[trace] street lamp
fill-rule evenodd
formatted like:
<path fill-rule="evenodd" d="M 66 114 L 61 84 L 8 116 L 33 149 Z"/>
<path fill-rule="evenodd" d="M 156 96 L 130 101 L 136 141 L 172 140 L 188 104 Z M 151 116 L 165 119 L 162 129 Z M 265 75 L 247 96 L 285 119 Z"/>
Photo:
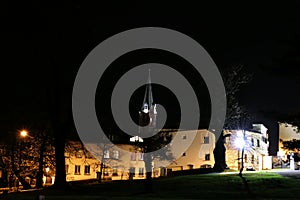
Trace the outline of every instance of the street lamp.
<path fill-rule="evenodd" d="M 28 133 L 28 131 L 24 129 L 20 131 L 19 130 L 19 134 L 21 139 L 19 141 L 19 169 L 21 173 L 22 158 L 23 142 L 22 138 L 24 138 L 28 137 L 32 138 Z"/>
<path fill-rule="evenodd" d="M 28 135 L 28 131 L 26 130 L 21 130 L 20 133 L 21 138 L 22 137 L 26 137 Z"/>
<path fill-rule="evenodd" d="M 240 130 L 235 134 L 237 134 L 237 138 L 235 140 L 235 145 L 238 149 L 238 167 L 240 171 L 239 175 L 241 175 L 244 167 L 244 152 L 246 144 L 245 130 Z M 241 158 L 240 156 L 239 153 L 240 155 L 240 149 L 242 152 Z"/>

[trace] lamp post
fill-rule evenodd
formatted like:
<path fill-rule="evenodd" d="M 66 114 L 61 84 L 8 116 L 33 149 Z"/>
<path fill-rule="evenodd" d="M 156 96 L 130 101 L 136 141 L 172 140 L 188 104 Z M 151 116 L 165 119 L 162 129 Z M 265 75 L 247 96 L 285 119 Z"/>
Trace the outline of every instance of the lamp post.
<path fill-rule="evenodd" d="M 23 146 L 22 144 L 23 140 L 20 140 L 19 143 L 19 171 L 21 172 L 22 156 L 22 150 Z M 24 129 L 20 131 L 19 134 L 21 139 L 23 138 L 27 138 L 25 137 L 29 136 L 28 133 L 28 131 Z"/>
<path fill-rule="evenodd" d="M 235 145 L 238 149 L 238 170 L 240 170 L 240 173 L 238 174 L 241 174 L 243 170 L 244 166 L 244 152 L 246 143 L 245 140 L 245 132 L 244 130 L 241 130 L 237 131 L 237 137 L 235 141 Z M 241 152 L 241 158 L 240 155 L 240 150 Z"/>
<path fill-rule="evenodd" d="M 19 164 L 18 162 L 19 173 L 21 173 L 22 157 L 22 153 L 23 147 L 22 142 L 23 144 L 23 139 L 27 137 L 28 135 L 28 131 L 24 129 L 20 131 L 19 134 L 19 140 L 20 138 L 19 143 Z M 17 191 L 19 187 L 19 180 L 17 183 Z"/>
<path fill-rule="evenodd" d="M 20 172 L 21 156 L 21 142 L 20 138 L 23 138 L 29 136 L 27 130 L 22 130 L 15 133 L 14 134 L 12 138 L 14 138 L 13 139 L 11 147 L 11 173 L 9 181 L 10 187 L 11 189 L 14 185 L 16 187 L 19 182 L 22 184 L 24 189 L 29 189 L 31 188 L 29 184 L 20 176 Z M 19 157 L 18 169 L 16 166 L 16 155 L 20 156 Z M 13 173 L 17 178 L 16 180 L 13 175 Z M 19 144 L 19 145 L 17 144 L 18 142 Z M 17 146 L 17 150 L 16 148 Z"/>

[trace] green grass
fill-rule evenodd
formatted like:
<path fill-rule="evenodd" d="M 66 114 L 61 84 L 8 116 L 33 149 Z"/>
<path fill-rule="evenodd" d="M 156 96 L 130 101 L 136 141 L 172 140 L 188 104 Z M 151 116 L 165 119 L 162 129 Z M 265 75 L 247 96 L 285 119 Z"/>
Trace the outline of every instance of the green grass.
<path fill-rule="evenodd" d="M 161 179 L 153 181 L 154 193 L 143 194 L 144 188 L 143 181 L 132 181 L 112 182 L 100 184 L 84 185 L 75 186 L 65 191 L 60 191 L 49 188 L 41 191 L 11 194 L 17 199 L 33 199 L 38 194 L 44 194 L 47 200 L 54 199 L 146 199 L 144 200 L 153 199 L 283 199 L 287 198 L 292 199 L 299 199 L 300 193 L 300 180 L 282 177 L 276 173 L 266 172 L 258 172 L 254 173 L 248 173 L 244 175 L 248 182 L 250 189 L 253 194 L 249 195 L 245 190 L 240 177 L 235 174 L 219 174 L 193 175 Z"/>

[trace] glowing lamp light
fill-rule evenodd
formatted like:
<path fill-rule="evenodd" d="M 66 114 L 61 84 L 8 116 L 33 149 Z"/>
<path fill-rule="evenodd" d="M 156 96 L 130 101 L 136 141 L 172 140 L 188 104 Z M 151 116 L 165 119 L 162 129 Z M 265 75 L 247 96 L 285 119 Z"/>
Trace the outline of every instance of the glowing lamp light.
<path fill-rule="evenodd" d="M 45 170 L 47 174 L 50 170 L 50 168 L 48 167 L 46 168 L 45 169 Z"/>
<path fill-rule="evenodd" d="M 237 138 L 235 141 L 235 146 L 240 149 L 243 149 L 245 145 L 245 142 L 243 138 Z"/>
<path fill-rule="evenodd" d="M 28 131 L 24 130 L 23 129 L 20 133 L 20 136 L 25 137 L 28 135 Z"/>
<path fill-rule="evenodd" d="M 238 130 L 236 133 L 238 137 L 243 137 L 243 131 L 242 130 Z"/>

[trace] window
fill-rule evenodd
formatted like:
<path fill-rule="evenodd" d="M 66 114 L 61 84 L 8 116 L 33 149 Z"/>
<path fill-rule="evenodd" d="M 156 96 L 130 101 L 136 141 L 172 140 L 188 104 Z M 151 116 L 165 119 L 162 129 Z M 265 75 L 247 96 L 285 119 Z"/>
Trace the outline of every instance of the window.
<path fill-rule="evenodd" d="M 244 157 L 245 163 L 249 162 L 248 161 L 247 154 L 245 154 Z"/>
<path fill-rule="evenodd" d="M 0 170 L 0 178 L 2 178 L 2 170 Z"/>
<path fill-rule="evenodd" d="M 144 176 L 144 168 L 139 168 L 139 176 Z"/>
<path fill-rule="evenodd" d="M 182 156 L 186 156 L 186 153 L 183 153 Z"/>
<path fill-rule="evenodd" d="M 257 139 L 257 147 L 260 147 L 260 141 L 261 140 Z"/>
<path fill-rule="evenodd" d="M 209 144 L 209 138 L 210 137 L 206 136 L 204 138 L 204 144 Z"/>
<path fill-rule="evenodd" d="M 131 161 L 137 160 L 136 159 L 136 153 L 135 152 L 131 152 Z"/>
<path fill-rule="evenodd" d="M 67 175 L 69 172 L 69 165 L 65 165 L 65 170 Z"/>
<path fill-rule="evenodd" d="M 84 172 L 84 174 L 89 175 L 90 173 L 90 165 L 85 165 Z"/>
<path fill-rule="evenodd" d="M 254 164 L 254 155 L 252 155 L 251 159 L 251 163 Z"/>
<path fill-rule="evenodd" d="M 251 138 L 251 145 L 254 146 L 254 140 L 255 139 Z"/>
<path fill-rule="evenodd" d="M 113 152 L 113 158 L 115 159 L 119 159 L 119 151 L 115 150 Z"/>
<path fill-rule="evenodd" d="M 108 172 L 108 167 L 104 166 L 103 170 L 103 174 L 104 176 L 108 176 L 109 175 Z"/>
<path fill-rule="evenodd" d="M 130 171 L 129 169 L 131 175 L 132 175 L 133 178 L 135 175 L 135 168 L 134 167 L 130 167 Z"/>
<path fill-rule="evenodd" d="M 118 169 L 117 167 L 113 167 L 112 170 L 112 176 L 118 176 L 118 171 L 117 173 Z"/>
<path fill-rule="evenodd" d="M 262 136 L 262 141 L 267 144 L 268 141 L 266 137 Z"/>
<path fill-rule="evenodd" d="M 80 173 L 80 165 L 75 165 L 75 173 L 73 174 L 79 175 Z"/>
<path fill-rule="evenodd" d="M 205 154 L 205 159 L 206 161 L 210 160 L 210 154 Z"/>
<path fill-rule="evenodd" d="M 257 156 L 257 164 L 259 164 L 259 156 Z"/>
<path fill-rule="evenodd" d="M 104 152 L 104 156 L 103 154 L 104 158 L 107 158 L 105 159 L 109 158 L 109 152 L 110 151 L 106 150 Z"/>
<path fill-rule="evenodd" d="M 188 137 L 186 135 L 182 135 L 182 139 L 184 140 Z"/>
<path fill-rule="evenodd" d="M 144 153 L 140 152 L 142 153 L 139 153 L 139 160 L 144 160 Z"/>
<path fill-rule="evenodd" d="M 114 135 L 110 134 L 109 133 L 108 137 L 110 141 L 114 141 Z"/>

